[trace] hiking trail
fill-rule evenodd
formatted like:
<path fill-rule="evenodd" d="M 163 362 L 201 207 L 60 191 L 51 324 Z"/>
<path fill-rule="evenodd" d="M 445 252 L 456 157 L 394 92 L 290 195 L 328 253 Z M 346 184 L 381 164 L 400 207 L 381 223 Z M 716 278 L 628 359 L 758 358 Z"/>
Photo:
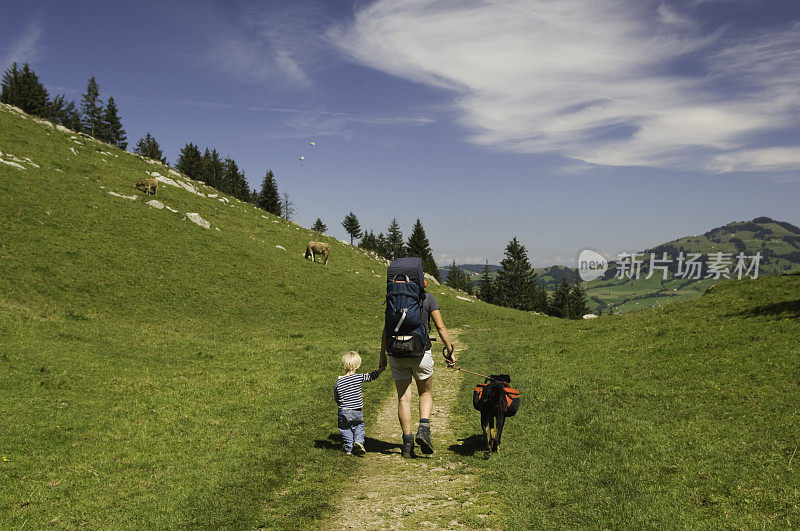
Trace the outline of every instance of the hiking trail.
<path fill-rule="evenodd" d="M 400 454 L 401 433 L 397 416 L 397 400 L 394 387 L 380 405 L 380 413 L 375 421 L 366 424 L 366 456 L 353 458 L 363 460 L 358 473 L 345 487 L 333 514 L 318 525 L 322 529 L 366 529 L 455 528 L 474 527 L 477 522 L 484 528 L 490 528 L 491 507 L 495 506 L 492 499 L 496 492 L 478 492 L 478 471 L 469 464 L 476 458 L 458 455 L 447 447 L 458 442 L 452 414 L 464 374 L 448 368 L 443 359 L 434 352 L 433 410 L 431 416 L 431 432 L 435 453 L 425 457 L 416 446 L 417 459 L 403 459 Z M 412 403 L 412 418 L 418 419 L 418 396 L 415 388 Z M 457 341 L 458 330 L 449 330 L 453 341 Z M 382 376 L 391 378 L 389 368 Z M 413 428 L 414 434 L 418 425 L 415 421 Z M 476 433 L 480 430 L 476 419 Z"/>

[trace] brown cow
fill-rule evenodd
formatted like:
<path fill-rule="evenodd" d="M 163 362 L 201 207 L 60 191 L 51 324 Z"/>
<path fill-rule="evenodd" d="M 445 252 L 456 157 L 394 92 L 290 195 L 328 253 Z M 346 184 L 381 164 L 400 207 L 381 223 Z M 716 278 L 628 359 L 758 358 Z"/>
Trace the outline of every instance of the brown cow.
<path fill-rule="evenodd" d="M 153 178 L 148 178 L 150 179 L 145 179 L 136 183 L 135 186 L 138 189 L 143 189 L 149 196 L 151 188 L 153 191 L 153 195 L 156 195 L 158 186 L 158 180 Z"/>
<path fill-rule="evenodd" d="M 327 265 L 328 258 L 330 250 L 330 243 L 318 242 L 313 241 L 308 244 L 305 254 L 306 259 L 310 258 L 315 263 L 316 254 L 323 254 L 325 259 L 324 264 Z"/>

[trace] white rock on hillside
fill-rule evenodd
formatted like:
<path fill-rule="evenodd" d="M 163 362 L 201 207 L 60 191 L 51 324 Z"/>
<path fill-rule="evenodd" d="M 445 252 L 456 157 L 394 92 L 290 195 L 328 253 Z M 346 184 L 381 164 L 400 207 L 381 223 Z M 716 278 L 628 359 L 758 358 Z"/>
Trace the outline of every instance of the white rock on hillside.
<path fill-rule="evenodd" d="M 229 204 L 229 200 L 225 197 L 219 197 L 218 200 L 219 201 L 225 204 Z"/>
<path fill-rule="evenodd" d="M 202 227 L 207 228 L 205 229 L 210 229 L 210 223 L 202 218 L 198 213 L 186 213 L 186 217 L 191 221 Z"/>
<path fill-rule="evenodd" d="M 164 209 L 165 205 L 159 201 L 157 200 L 151 200 L 147 202 L 146 203 L 146 204 L 154 208 L 159 209 Z"/>
<path fill-rule="evenodd" d="M 599 317 L 595 314 L 585 314 L 584 316 L 583 314 L 583 319 L 593 319 Z"/>
<path fill-rule="evenodd" d="M 468 298 L 461 296 L 456 296 L 457 299 L 464 300 L 470 302 L 474 302 L 474 301 Z"/>
<path fill-rule="evenodd" d="M 282 250 L 286 251 L 286 250 L 283 246 L 279 245 L 276 245 L 275 247 Z"/>
<path fill-rule="evenodd" d="M 0 163 L 2 163 L 16 168 L 21 170 L 25 170 L 27 168 L 25 168 L 21 165 L 12 161 L 8 161 L 1 159 L 0 158 Z"/>
<path fill-rule="evenodd" d="M 69 148 L 69 149 L 74 155 L 78 155 L 78 153 L 76 149 L 72 147 Z"/>
<path fill-rule="evenodd" d="M 109 190 L 108 194 L 118 197 L 130 200 L 135 200 L 138 198 L 135 196 L 131 196 L 123 195 Z"/>
<path fill-rule="evenodd" d="M 181 174 L 173 169 L 169 169 L 168 172 L 170 174 L 176 177 L 181 177 Z"/>

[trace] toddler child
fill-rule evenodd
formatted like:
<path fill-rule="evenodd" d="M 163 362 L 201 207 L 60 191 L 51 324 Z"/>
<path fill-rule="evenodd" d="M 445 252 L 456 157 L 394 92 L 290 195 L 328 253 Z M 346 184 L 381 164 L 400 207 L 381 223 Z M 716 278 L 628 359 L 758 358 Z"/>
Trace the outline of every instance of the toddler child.
<path fill-rule="evenodd" d="M 347 454 L 363 455 L 365 453 L 364 442 L 365 433 L 363 418 L 363 402 L 361 390 L 362 384 L 376 379 L 384 369 L 382 368 L 369 373 L 355 373 L 361 364 L 361 359 L 358 353 L 353 350 L 343 355 L 342 364 L 346 375 L 338 377 L 334 389 L 334 394 L 338 407 L 338 426 L 344 442 L 343 451 Z"/>

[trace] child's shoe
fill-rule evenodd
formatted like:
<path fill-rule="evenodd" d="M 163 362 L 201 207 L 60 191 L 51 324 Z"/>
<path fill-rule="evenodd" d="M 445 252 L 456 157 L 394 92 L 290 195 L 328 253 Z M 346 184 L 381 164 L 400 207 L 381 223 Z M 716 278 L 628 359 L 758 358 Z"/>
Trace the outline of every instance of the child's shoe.
<path fill-rule="evenodd" d="M 366 451 L 362 443 L 358 442 L 354 442 L 353 454 L 358 455 L 363 455 L 367 452 Z"/>

